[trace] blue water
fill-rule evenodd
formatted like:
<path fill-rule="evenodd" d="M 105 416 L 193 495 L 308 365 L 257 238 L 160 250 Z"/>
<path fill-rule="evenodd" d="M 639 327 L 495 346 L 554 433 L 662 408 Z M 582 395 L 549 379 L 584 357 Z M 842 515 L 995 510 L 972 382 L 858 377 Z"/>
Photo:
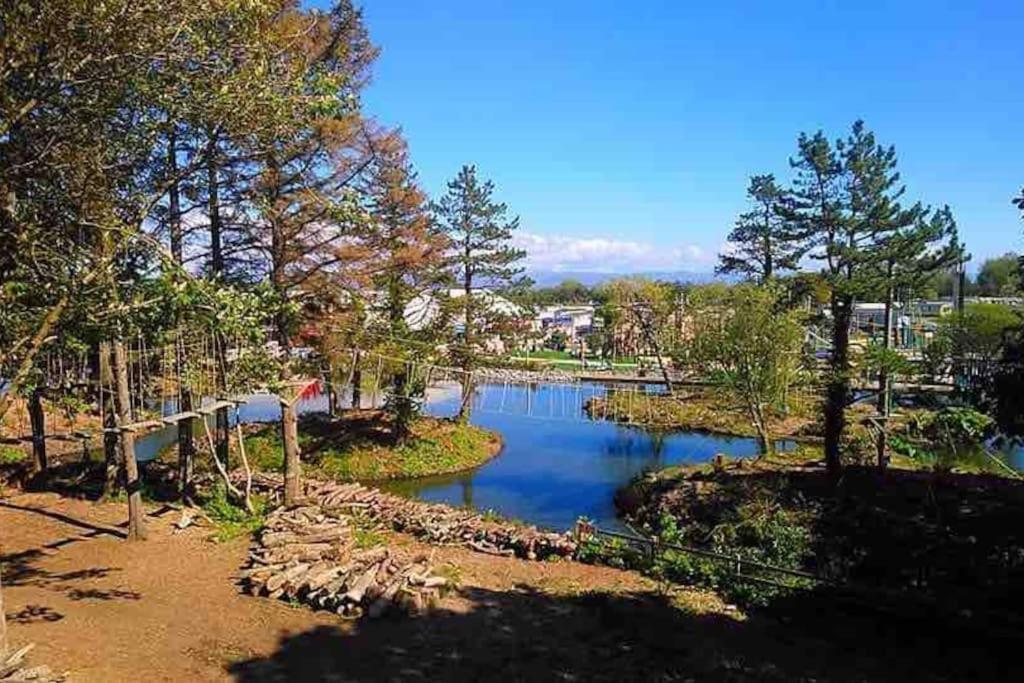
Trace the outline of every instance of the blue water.
<path fill-rule="evenodd" d="M 697 433 L 657 434 L 646 430 L 587 419 L 581 407 L 592 396 L 605 393 L 605 386 L 586 383 L 578 388 L 556 385 L 485 385 L 478 388 L 471 423 L 500 432 L 505 446 L 497 457 L 473 471 L 457 475 L 388 483 L 389 490 L 426 500 L 473 507 L 480 510 L 492 509 L 501 514 L 554 530 L 569 529 L 581 515 L 604 527 L 621 528 L 612 499 L 616 490 L 641 472 L 676 464 L 706 462 L 719 452 L 734 457 L 750 457 L 757 453 L 755 440 Z M 459 396 L 453 391 L 428 403 L 428 412 L 437 415 L 452 415 L 458 410 Z"/>
<path fill-rule="evenodd" d="M 495 511 L 503 515 L 555 530 L 568 530 L 581 515 L 609 528 L 621 528 L 613 502 L 614 492 L 641 472 L 676 464 L 706 462 L 719 452 L 732 457 L 752 457 L 757 451 L 755 440 L 693 432 L 665 434 L 587 418 L 582 408 L 589 399 L 615 389 L 595 382 L 576 386 L 559 384 L 517 385 L 483 385 L 477 388 L 473 403 L 472 423 L 501 433 L 505 446 L 498 456 L 476 469 L 456 475 L 387 483 L 388 490 L 426 500 Z M 280 406 L 276 395 L 256 395 L 228 414 L 232 425 L 238 418 L 244 423 L 280 421 Z M 176 427 L 169 427 L 148 434 L 136 443 L 139 462 L 148 462 L 176 443 Z M 436 416 L 452 416 L 457 412 L 460 400 L 456 384 L 431 390 L 425 411 Z M 999 456 L 1017 470 L 1024 470 L 1024 450 L 1017 446 L 1005 446 Z M 327 407 L 324 395 L 298 402 L 298 413 L 325 412 Z M 379 406 L 381 395 L 363 391 L 363 407 Z M 636 406 L 635 420 L 644 421 L 642 406 Z M 176 405 L 164 406 L 164 414 L 176 413 Z M 197 427 L 197 438 L 206 438 L 201 426 Z M 348 405 L 348 396 L 341 396 L 342 405 Z M 792 447 L 791 443 L 781 442 L 782 449 Z"/>

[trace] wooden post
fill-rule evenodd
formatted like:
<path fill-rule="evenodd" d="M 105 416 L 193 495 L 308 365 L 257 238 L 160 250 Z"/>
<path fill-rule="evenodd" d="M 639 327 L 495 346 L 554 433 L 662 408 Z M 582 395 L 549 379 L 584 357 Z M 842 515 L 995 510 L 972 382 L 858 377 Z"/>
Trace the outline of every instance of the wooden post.
<path fill-rule="evenodd" d="M 326 395 L 328 416 L 333 419 L 336 415 L 337 409 L 336 393 L 334 383 L 334 365 L 328 360 L 324 369 L 324 386 Z"/>
<path fill-rule="evenodd" d="M 4 607 L 3 597 L 2 576 L 0 576 L 0 662 L 3 662 L 8 652 L 8 648 L 7 631 Z M 2 574 L 2 567 L 0 567 L 0 574 Z"/>
<path fill-rule="evenodd" d="M 48 468 L 48 463 L 46 449 L 45 424 L 45 415 L 42 403 L 42 387 L 35 387 L 31 393 L 28 406 L 30 419 L 35 472 L 45 472 Z"/>
<path fill-rule="evenodd" d="M 356 409 L 360 408 L 361 402 L 361 391 L 362 377 L 360 365 L 361 356 L 360 352 L 356 352 L 353 363 L 354 363 L 352 375 L 352 389 L 351 404 L 352 408 Z"/>
<path fill-rule="evenodd" d="M 178 433 L 177 437 L 178 443 L 178 470 L 179 492 L 182 502 L 188 501 L 192 492 L 192 478 L 195 448 L 194 441 L 194 418 L 184 418 L 177 423 Z M 192 410 L 192 398 L 191 391 L 186 388 L 181 391 L 181 404 L 178 409 L 182 412 L 188 412 Z"/>
<path fill-rule="evenodd" d="M 123 428 L 131 422 L 131 409 L 126 352 L 123 342 L 120 338 L 113 342 L 113 367 L 116 384 L 115 402 L 117 407 L 117 425 L 120 431 L 120 439 L 128 500 L 129 519 L 127 540 L 131 541 L 144 540 L 146 536 L 141 495 L 141 483 L 135 451 L 135 438 L 133 432 Z"/>
<path fill-rule="evenodd" d="M 301 496 L 301 464 L 298 437 L 297 417 L 294 402 L 281 398 L 282 414 L 282 439 L 284 447 L 284 506 L 289 507 L 297 504 Z"/>
<path fill-rule="evenodd" d="M 223 464 L 226 470 L 230 472 L 229 453 L 229 447 L 230 431 L 229 424 L 228 409 L 226 408 L 218 408 L 215 412 L 215 425 L 216 447 L 217 456 Z"/>

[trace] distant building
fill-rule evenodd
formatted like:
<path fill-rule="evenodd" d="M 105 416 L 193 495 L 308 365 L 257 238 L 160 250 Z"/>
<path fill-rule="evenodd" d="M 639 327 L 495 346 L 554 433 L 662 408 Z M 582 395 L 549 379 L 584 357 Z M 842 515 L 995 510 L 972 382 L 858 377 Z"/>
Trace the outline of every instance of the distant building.
<path fill-rule="evenodd" d="M 532 328 L 535 334 L 539 335 L 541 341 L 546 340 L 557 332 L 563 336 L 569 344 L 575 346 L 582 343 L 584 337 L 595 328 L 595 306 L 587 304 L 577 305 L 558 305 L 542 307 L 537 313 L 532 324 Z"/>
<path fill-rule="evenodd" d="M 885 325 L 885 303 L 855 303 L 853 309 L 853 324 L 858 327 L 874 325 L 881 326 Z M 902 306 L 899 302 L 893 303 L 893 313 L 894 319 L 899 316 Z"/>
<path fill-rule="evenodd" d="M 954 303 L 950 300 L 935 300 L 931 301 L 921 300 L 913 300 L 908 307 L 909 311 L 912 315 L 922 317 L 941 317 L 953 312 L 954 308 Z"/>

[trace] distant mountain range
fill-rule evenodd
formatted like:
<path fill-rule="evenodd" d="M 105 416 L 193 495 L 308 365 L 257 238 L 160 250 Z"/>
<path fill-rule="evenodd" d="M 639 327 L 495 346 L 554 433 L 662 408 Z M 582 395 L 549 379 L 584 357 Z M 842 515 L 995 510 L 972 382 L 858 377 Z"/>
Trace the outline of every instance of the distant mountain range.
<path fill-rule="evenodd" d="M 640 276 L 657 280 L 698 284 L 705 283 L 719 279 L 711 272 L 677 271 L 655 271 L 624 273 L 588 271 L 557 271 L 531 270 L 526 274 L 533 279 L 536 287 L 548 287 L 556 285 L 566 280 L 574 280 L 590 287 L 621 277 Z"/>

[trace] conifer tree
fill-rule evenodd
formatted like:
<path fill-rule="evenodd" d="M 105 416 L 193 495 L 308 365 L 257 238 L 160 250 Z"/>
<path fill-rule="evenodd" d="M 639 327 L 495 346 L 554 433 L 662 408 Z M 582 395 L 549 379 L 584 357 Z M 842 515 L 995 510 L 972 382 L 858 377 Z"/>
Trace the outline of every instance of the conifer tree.
<path fill-rule="evenodd" d="M 408 147 L 398 131 L 389 131 L 374 141 L 375 157 L 366 174 L 366 181 L 361 186 L 369 216 L 364 247 L 368 254 L 366 266 L 375 297 L 374 303 L 380 314 L 379 323 L 386 335 L 385 347 L 388 355 L 401 360 L 393 370 L 393 393 L 388 405 L 393 421 L 392 430 L 396 443 L 402 443 L 409 435 L 417 400 L 426 386 L 413 385 L 406 362 L 425 350 L 419 344 L 397 344 L 397 340 L 416 337 L 427 343 L 434 337 L 433 321 L 425 313 L 420 317 L 406 310 L 414 299 L 443 282 L 448 239 L 436 226 L 430 214 L 427 196 L 418 185 L 416 174 L 409 159 Z"/>
<path fill-rule="evenodd" d="M 951 217 L 946 210 L 933 216 L 918 204 L 905 208 L 900 201 L 905 192 L 898 172 L 895 148 L 880 146 L 861 121 L 856 121 L 846 139 L 831 144 L 822 132 L 799 135 L 797 156 L 789 162 L 796 172 L 791 201 L 782 214 L 795 225 L 793 237 L 811 258 L 824 263 L 823 274 L 829 286 L 832 348 L 825 403 L 825 458 L 829 471 L 836 476 L 841 469 L 841 450 L 845 427 L 845 411 L 850 399 L 851 374 L 850 355 L 850 328 L 855 300 L 894 285 L 895 267 L 890 272 L 889 263 L 900 263 L 905 270 L 900 277 L 916 277 L 931 269 L 937 258 L 928 254 L 951 235 Z"/>
<path fill-rule="evenodd" d="M 784 208 L 788 201 L 788 193 L 776 183 L 774 174 L 752 176 L 746 193 L 752 208 L 738 217 L 735 227 L 729 235 L 730 251 L 720 254 L 716 274 L 739 274 L 764 284 L 780 271 L 796 269 L 801 255 L 800 245 L 790 239 L 790 226 L 784 215 Z"/>
<path fill-rule="evenodd" d="M 472 391 L 472 373 L 481 344 L 481 336 L 488 326 L 488 291 L 515 286 L 520 279 L 523 269 L 519 264 L 526 254 L 512 245 L 512 238 L 519 225 L 519 217 L 507 218 L 508 206 L 492 199 L 494 184 L 490 180 L 479 181 L 475 165 L 465 165 L 447 186 L 447 192 L 434 206 L 435 220 L 451 241 L 451 252 L 448 260 L 450 271 L 462 291 L 457 303 L 464 324 L 462 337 L 456 347 L 459 362 L 464 373 L 462 403 L 459 413 L 459 420 L 468 421 Z"/>

